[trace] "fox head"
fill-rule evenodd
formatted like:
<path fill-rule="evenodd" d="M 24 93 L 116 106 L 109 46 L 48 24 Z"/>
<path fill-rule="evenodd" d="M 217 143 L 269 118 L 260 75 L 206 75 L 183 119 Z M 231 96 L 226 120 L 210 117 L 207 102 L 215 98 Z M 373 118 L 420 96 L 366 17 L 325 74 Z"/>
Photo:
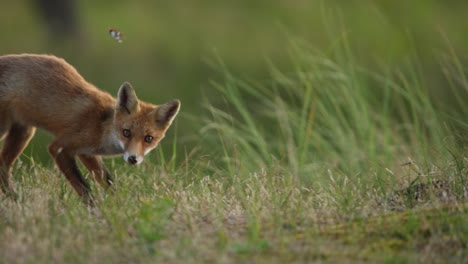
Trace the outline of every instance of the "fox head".
<path fill-rule="evenodd" d="M 120 147 L 123 149 L 123 157 L 125 161 L 131 164 L 140 164 L 143 160 L 145 155 L 147 154 L 158 145 L 159 141 L 163 139 L 167 130 L 177 114 L 180 108 L 180 101 L 175 99 L 161 105 L 154 105 L 139 101 L 130 83 L 126 82 L 121 85 L 118 93 L 117 102 L 114 120 L 114 127 Z"/>

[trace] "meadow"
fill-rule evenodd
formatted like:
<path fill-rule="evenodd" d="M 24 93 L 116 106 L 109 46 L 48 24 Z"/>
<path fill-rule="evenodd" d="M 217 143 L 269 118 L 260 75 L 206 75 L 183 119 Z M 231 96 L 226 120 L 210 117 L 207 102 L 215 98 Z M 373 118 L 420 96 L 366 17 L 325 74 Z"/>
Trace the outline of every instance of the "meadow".
<path fill-rule="evenodd" d="M 269 5 L 262 1 L 210 2 L 187 6 L 178 3 L 158 5 L 137 1 L 140 5 L 119 1 L 99 5 L 85 0 L 80 8 L 87 39 L 80 47 L 72 43 L 52 44 L 38 25 L 28 28 L 34 22 L 3 17 L 23 33 L 8 32 L 9 39 L 2 44 L 3 52 L 46 52 L 66 57 L 87 79 L 111 92 L 118 89 L 122 78 L 130 78 L 142 99 L 163 101 L 177 96 L 182 100 L 182 112 L 161 145 L 138 167 L 127 166 L 119 157 L 106 161 L 116 180 L 117 193 L 107 193 L 92 183 L 102 216 L 91 215 L 45 154 L 48 136 L 41 133 L 15 165 L 13 181 L 20 197 L 18 203 L 0 196 L 0 262 L 9 263 L 255 263 L 352 262 L 391 263 L 466 263 L 468 259 L 468 161 L 467 149 L 468 83 L 464 38 L 460 24 L 466 4 L 455 2 L 440 6 L 436 1 L 408 4 L 406 10 L 397 4 L 387 4 L 371 1 L 364 7 L 352 1 L 345 5 L 334 1 L 317 4 L 294 1 L 295 5 L 282 1 Z M 128 32 L 128 39 L 120 46 L 107 36 L 101 37 L 108 23 L 116 24 Z M 22 1 L 6 4 L 20 16 L 35 21 Z M 26 33 L 33 43 L 20 41 Z M 176 15 L 185 17 L 189 22 L 180 21 Z"/>

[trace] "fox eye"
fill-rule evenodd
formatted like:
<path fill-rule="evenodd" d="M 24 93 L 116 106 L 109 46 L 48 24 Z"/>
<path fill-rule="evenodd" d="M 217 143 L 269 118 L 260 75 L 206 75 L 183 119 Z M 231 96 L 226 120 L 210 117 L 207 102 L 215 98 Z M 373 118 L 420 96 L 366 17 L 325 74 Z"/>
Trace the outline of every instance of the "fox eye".
<path fill-rule="evenodd" d="M 146 143 L 150 143 L 153 139 L 153 137 L 149 135 L 145 136 L 145 139 L 144 139 Z"/>
<path fill-rule="evenodd" d="M 130 130 L 126 129 L 123 130 L 123 135 L 128 138 L 132 135 L 131 134 Z"/>

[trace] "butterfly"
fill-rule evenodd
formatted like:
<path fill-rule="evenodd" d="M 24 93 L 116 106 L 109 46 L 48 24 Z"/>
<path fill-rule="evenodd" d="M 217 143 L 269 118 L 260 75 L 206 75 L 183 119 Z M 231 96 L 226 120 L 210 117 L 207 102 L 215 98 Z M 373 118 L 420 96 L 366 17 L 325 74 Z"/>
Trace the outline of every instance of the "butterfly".
<path fill-rule="evenodd" d="M 109 33 L 117 42 L 122 43 L 124 38 L 124 35 L 119 31 L 115 29 L 111 28 L 108 29 Z"/>

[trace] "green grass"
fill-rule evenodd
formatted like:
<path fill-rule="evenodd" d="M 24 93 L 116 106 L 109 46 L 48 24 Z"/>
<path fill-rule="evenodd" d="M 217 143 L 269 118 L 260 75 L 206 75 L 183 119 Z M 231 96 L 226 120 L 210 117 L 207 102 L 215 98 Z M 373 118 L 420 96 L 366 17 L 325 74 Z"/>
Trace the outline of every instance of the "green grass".
<path fill-rule="evenodd" d="M 93 184 L 102 217 L 89 213 L 57 170 L 33 161 L 18 162 L 14 171 L 14 181 L 20 197 L 17 203 L 2 198 L 0 205 L 0 261 L 7 263 L 44 262 L 104 263 L 127 262 L 136 263 L 275 262 L 384 262 L 393 263 L 436 262 L 466 262 L 468 258 L 467 200 L 468 194 L 468 162 L 466 148 L 467 107 L 463 100 L 449 107 L 431 97 L 425 82 L 427 78 L 419 70 L 417 64 L 408 64 L 406 73 L 390 66 L 371 69 L 358 65 L 345 41 L 325 54 L 297 42 L 290 43 L 290 54 L 293 70 L 285 72 L 271 64 L 269 80 L 249 81 L 238 78 L 221 62 L 215 64 L 224 77 L 224 81 L 212 83 L 224 100 L 206 102 L 207 113 L 197 120 L 205 123 L 200 132 L 200 145 L 193 149 L 178 148 L 177 140 L 163 142 L 167 147 L 151 154 L 144 165 L 136 168 L 113 162 L 109 164 L 116 177 L 117 193 L 108 195 Z M 453 82 L 448 82 L 459 95 L 467 93 L 463 65 L 452 55 L 442 69 Z M 175 134 L 179 132 L 177 125 L 170 130 Z"/>

